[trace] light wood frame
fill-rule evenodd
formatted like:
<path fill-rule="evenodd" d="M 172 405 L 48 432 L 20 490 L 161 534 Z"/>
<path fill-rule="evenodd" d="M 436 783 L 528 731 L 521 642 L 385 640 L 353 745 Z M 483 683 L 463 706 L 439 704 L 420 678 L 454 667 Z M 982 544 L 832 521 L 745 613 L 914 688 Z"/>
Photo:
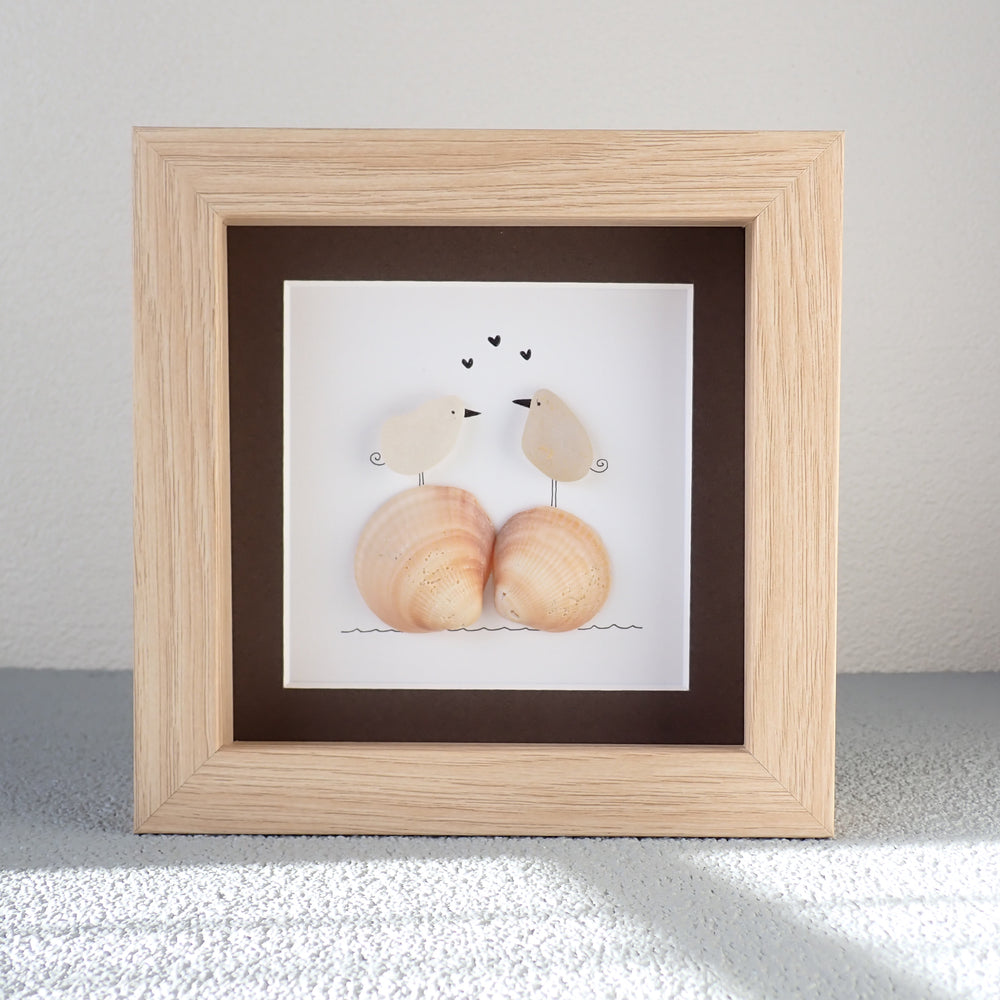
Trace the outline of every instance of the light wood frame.
<path fill-rule="evenodd" d="M 843 133 L 737 133 L 522 131 L 371 131 L 136 129 L 135 134 L 135 828 L 137 832 L 582 835 L 830 836 L 833 831 L 836 547 Z M 741 747 L 363 743 L 250 743 L 233 741 L 228 400 L 226 226 L 231 225 L 734 225 L 746 228 L 745 744 Z"/>

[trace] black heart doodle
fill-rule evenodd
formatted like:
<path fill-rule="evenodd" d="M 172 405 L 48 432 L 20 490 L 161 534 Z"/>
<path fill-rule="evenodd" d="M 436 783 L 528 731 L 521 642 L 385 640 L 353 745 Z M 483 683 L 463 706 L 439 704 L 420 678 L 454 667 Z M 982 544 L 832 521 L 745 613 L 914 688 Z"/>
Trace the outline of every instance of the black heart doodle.
<path fill-rule="evenodd" d="M 501 339 L 499 335 L 495 336 L 491 336 L 487 338 L 489 342 L 493 347 L 499 346 Z"/>
<path fill-rule="evenodd" d="M 473 365 L 473 358 L 466 359 L 462 359 L 462 363 L 465 368 L 470 369 Z"/>
<path fill-rule="evenodd" d="M 531 349 L 527 349 L 529 350 L 524 350 L 520 351 L 521 357 L 526 360 L 530 360 L 532 354 Z"/>

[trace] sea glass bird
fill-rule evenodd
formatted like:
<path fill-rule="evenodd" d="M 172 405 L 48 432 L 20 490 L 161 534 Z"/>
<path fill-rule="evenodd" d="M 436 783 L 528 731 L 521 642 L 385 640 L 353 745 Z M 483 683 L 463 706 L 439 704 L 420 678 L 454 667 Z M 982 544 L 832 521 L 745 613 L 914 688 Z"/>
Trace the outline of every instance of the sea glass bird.
<path fill-rule="evenodd" d="M 419 483 L 423 486 L 425 471 L 445 459 L 455 446 L 465 418 L 479 415 L 479 411 L 469 410 L 458 396 L 446 396 L 428 401 L 413 411 L 386 419 L 380 429 L 379 452 L 384 463 L 396 472 L 406 475 L 418 475 Z"/>
<path fill-rule="evenodd" d="M 593 448 L 589 437 L 581 422 L 565 403 L 552 390 L 540 389 L 529 399 L 517 399 L 512 401 L 529 409 L 521 442 L 524 455 L 552 481 L 551 505 L 556 506 L 558 482 L 578 481 L 590 471 L 593 460 Z"/>

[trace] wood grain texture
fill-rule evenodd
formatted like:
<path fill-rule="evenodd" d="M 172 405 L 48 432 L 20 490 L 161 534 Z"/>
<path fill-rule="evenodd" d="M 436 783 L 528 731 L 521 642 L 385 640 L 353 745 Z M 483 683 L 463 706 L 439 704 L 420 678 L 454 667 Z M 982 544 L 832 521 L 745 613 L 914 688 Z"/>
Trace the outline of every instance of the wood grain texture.
<path fill-rule="evenodd" d="M 138 129 L 135 137 L 135 826 L 142 832 L 204 832 L 791 836 L 832 834 L 838 360 L 843 142 L 841 133 L 738 133 L 206 130 Z M 515 224 L 742 225 L 748 230 L 747 400 L 746 743 L 745 748 L 233 743 L 225 230 L 234 224 Z"/>
<path fill-rule="evenodd" d="M 135 650 L 134 679 L 136 816 L 150 813 L 231 736 L 231 652 L 231 609 L 229 585 L 228 392 L 225 326 L 225 269 L 217 266 L 225 248 L 224 228 L 195 189 L 176 180 L 166 163 L 140 140 L 135 147 L 136 186 L 134 407 L 135 461 Z"/>
<path fill-rule="evenodd" d="M 747 540 L 746 589 L 747 749 L 829 829 L 833 827 L 834 716 L 837 490 L 843 143 L 838 139 L 809 164 L 783 198 L 777 199 L 755 220 L 749 231 L 753 299 L 748 314 L 747 363 Z"/>
<path fill-rule="evenodd" d="M 141 130 L 143 142 L 158 153 L 173 174 L 196 189 L 226 221 L 247 224 L 503 224 L 679 224 L 744 225 L 793 184 L 807 162 L 830 144 L 831 133 L 707 133 L 547 131 L 429 131 L 191 130 Z"/>
<path fill-rule="evenodd" d="M 198 832 L 261 833 L 442 834 L 553 835 L 659 835 L 768 836 L 780 829 L 783 836 L 823 836 L 827 831 L 748 753 L 740 749 L 558 746 L 236 743 L 215 754 L 143 827 L 148 832 L 190 832 L 194 821 Z"/>

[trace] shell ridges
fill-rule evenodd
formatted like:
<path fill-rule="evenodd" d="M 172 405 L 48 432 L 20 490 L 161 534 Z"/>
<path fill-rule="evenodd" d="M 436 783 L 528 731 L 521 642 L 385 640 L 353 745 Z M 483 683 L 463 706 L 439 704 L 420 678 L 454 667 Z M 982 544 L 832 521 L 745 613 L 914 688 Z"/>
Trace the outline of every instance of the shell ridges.
<path fill-rule="evenodd" d="M 604 604 L 611 586 L 611 569 L 609 556 L 599 534 L 583 520 L 559 508 L 537 507 L 519 513 L 510 518 L 497 535 L 494 552 L 495 606 L 504 618 L 532 628 L 548 631 L 567 631 L 581 627 L 593 618 Z"/>
<path fill-rule="evenodd" d="M 472 494 L 456 487 L 431 485 L 412 488 L 392 497 L 373 514 L 362 531 L 355 554 L 355 580 L 365 603 L 385 624 L 404 632 L 428 632 L 467 627 L 481 615 L 483 591 L 491 570 L 494 530 L 488 516 Z"/>

